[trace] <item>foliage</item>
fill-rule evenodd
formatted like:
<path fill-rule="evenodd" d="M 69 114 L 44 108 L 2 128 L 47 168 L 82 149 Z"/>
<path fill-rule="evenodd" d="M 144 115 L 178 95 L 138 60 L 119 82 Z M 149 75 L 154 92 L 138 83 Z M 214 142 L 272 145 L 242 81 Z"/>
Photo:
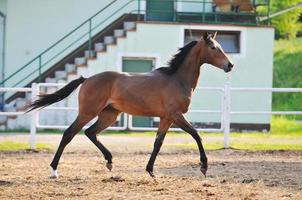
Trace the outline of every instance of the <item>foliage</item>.
<path fill-rule="evenodd" d="M 291 39 L 295 38 L 301 26 L 299 22 L 299 18 L 302 13 L 302 8 L 297 8 L 299 9 L 296 9 L 276 17 L 272 18 L 272 23 L 275 27 L 278 35 L 282 38 Z M 272 0 L 271 3 L 271 10 L 272 12 L 276 12 L 294 5 L 301 1 L 299 0 Z"/>
<path fill-rule="evenodd" d="M 302 63 L 300 62 L 302 59 L 302 38 L 298 38 L 293 40 L 280 40 L 275 42 L 274 55 L 273 87 L 291 87 L 295 88 L 299 87 L 302 88 Z M 298 110 L 302 111 L 302 93 L 273 93 L 273 110 L 277 111 L 278 110 Z M 295 117 L 302 120 L 302 115 Z"/>
<path fill-rule="evenodd" d="M 302 123 L 300 123 L 294 120 L 291 120 L 285 117 L 273 117 L 271 121 L 271 133 L 276 135 L 279 134 L 279 135 L 282 134 L 290 135 L 295 134 L 293 135 L 298 135 L 302 136 Z"/>

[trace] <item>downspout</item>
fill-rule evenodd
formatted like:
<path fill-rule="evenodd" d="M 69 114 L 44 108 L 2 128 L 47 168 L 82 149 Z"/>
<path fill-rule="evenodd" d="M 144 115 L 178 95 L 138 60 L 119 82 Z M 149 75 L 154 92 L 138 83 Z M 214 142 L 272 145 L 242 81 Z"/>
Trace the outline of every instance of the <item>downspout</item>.
<path fill-rule="evenodd" d="M 3 19 L 3 38 L 0 38 L 0 40 L 3 40 L 3 46 L 1 47 L 2 49 L 2 61 L 1 66 L 2 64 L 1 69 L 1 83 L 2 81 L 5 77 L 5 43 L 6 27 L 6 17 L 1 11 L 0 13 L 0 17 L 4 18 Z M 3 107 L 4 99 L 4 93 L 2 93 L 0 97 L 0 102 L 2 105 Z M 5 83 L 3 83 L 0 87 L 4 87 L 5 85 Z M 0 108 L 1 110 L 4 108 Z"/>

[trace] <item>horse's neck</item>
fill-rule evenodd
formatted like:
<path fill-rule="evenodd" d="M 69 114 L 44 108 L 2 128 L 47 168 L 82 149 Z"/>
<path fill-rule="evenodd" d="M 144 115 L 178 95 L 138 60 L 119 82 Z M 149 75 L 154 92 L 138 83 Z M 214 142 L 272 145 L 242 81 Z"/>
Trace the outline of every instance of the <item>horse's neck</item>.
<path fill-rule="evenodd" d="M 194 91 L 198 83 L 198 81 L 200 74 L 200 67 L 202 63 L 197 56 L 197 55 L 191 52 L 192 55 L 188 55 L 187 57 L 180 68 L 177 71 L 176 78 L 177 76 L 178 81 L 182 84 L 187 88 Z"/>

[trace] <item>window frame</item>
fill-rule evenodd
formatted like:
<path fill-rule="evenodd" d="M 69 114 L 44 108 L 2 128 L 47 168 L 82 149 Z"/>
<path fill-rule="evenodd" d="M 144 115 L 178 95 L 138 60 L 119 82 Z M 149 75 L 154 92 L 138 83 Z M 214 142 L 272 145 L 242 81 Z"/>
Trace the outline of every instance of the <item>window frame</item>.
<path fill-rule="evenodd" d="M 247 38 L 248 34 L 247 33 L 248 27 L 244 26 L 228 25 L 208 24 L 183 24 L 179 26 L 179 34 L 178 47 L 183 47 L 185 43 L 184 44 L 185 29 L 200 30 L 209 31 L 207 30 L 226 31 L 236 31 L 240 32 L 240 39 L 239 37 L 240 45 L 240 53 L 233 53 L 229 54 L 232 58 L 239 59 L 241 59 L 246 58 L 247 54 L 247 42 L 248 42 Z"/>
<path fill-rule="evenodd" d="M 198 33 L 201 37 L 204 33 L 204 32 L 208 32 L 212 33 L 217 31 L 219 35 L 220 34 L 229 35 L 233 35 L 237 36 L 235 38 L 236 40 L 235 45 L 238 50 L 239 51 L 227 52 L 225 53 L 230 54 L 240 54 L 241 52 L 241 44 L 240 39 L 241 35 L 241 31 L 231 30 L 224 30 L 208 29 L 209 30 L 201 29 L 189 29 L 185 28 L 184 31 L 184 36 L 183 41 L 184 39 L 184 44 L 186 43 L 186 39 L 188 35 L 187 33 L 191 32 L 190 31 Z"/>

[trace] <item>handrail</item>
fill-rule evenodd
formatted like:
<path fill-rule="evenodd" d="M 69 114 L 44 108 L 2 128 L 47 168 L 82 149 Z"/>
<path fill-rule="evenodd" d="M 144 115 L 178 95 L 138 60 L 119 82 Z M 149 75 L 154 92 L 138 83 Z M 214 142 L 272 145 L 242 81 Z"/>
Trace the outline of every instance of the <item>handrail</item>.
<path fill-rule="evenodd" d="M 38 59 L 42 57 L 44 54 L 57 45 L 64 40 L 69 36 L 80 28 L 84 26 L 85 24 L 91 20 L 96 16 L 108 8 L 114 3 L 118 0 L 112 0 L 111 2 L 104 7 L 99 11 L 86 20 L 75 28 L 60 39 L 52 45 L 35 57 L 31 60 L 16 71 L 2 81 L 0 84 L 1 85 L 3 84 L 11 78 L 13 77 L 28 66 Z M 130 0 L 132 1 L 134 0 Z"/>

